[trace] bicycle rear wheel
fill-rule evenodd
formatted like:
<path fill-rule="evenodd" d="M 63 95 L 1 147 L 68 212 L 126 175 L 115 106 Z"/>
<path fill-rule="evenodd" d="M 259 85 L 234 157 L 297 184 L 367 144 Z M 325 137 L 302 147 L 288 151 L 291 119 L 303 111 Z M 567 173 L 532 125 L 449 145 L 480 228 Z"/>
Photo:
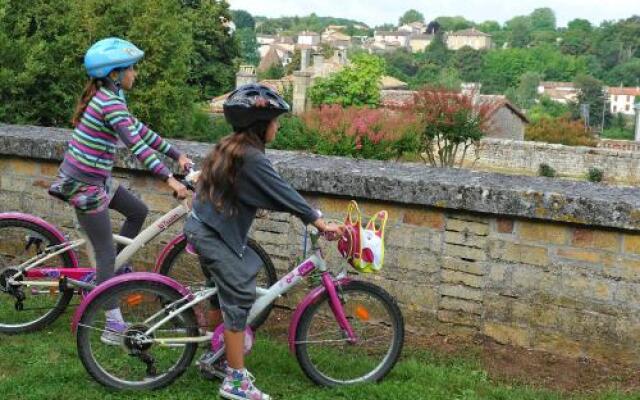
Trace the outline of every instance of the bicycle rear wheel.
<path fill-rule="evenodd" d="M 400 310 L 394 299 L 383 289 L 370 283 L 359 281 L 352 281 L 337 288 L 348 321 L 353 329 L 357 339 L 356 343 L 349 343 L 345 333 L 339 326 L 331 309 L 329 299 L 326 293 L 315 303 L 310 306 L 303 312 L 295 335 L 295 353 L 300 366 L 308 377 L 317 384 L 327 386 L 336 386 L 379 381 L 392 369 L 400 356 L 404 340 L 404 321 Z"/>
<path fill-rule="evenodd" d="M 35 256 L 41 253 L 48 247 L 61 244 L 60 240 L 47 230 L 35 223 L 16 219 L 0 220 L 0 333 L 15 334 L 35 331 L 41 329 L 55 320 L 65 309 L 73 295 L 73 290 L 61 292 L 57 288 L 58 276 L 37 280 L 52 283 L 51 287 L 16 285 L 9 285 L 7 281 L 19 271 L 16 267 Z M 35 268 L 72 268 L 73 264 L 68 251 L 46 261 L 45 265 L 41 265 Z"/>
<path fill-rule="evenodd" d="M 208 279 L 203 272 L 196 254 L 190 253 L 186 248 L 187 244 L 186 237 L 181 241 L 176 243 L 165 259 L 160 267 L 159 272 L 163 275 L 171 277 L 183 285 L 189 287 L 193 292 L 206 288 Z M 267 289 L 277 282 L 277 274 L 274 266 L 269 256 L 263 248 L 254 240 L 249 238 L 247 246 L 253 250 L 260 258 L 261 264 L 256 281 L 257 286 Z M 255 319 L 251 324 L 252 330 L 257 330 L 267 319 L 274 305 L 270 305 L 259 315 Z M 208 302 L 203 302 L 195 306 L 196 310 L 204 316 L 210 307 Z"/>
<path fill-rule="evenodd" d="M 80 358 L 88 373 L 103 386 L 116 389 L 141 390 L 158 389 L 168 385 L 180 376 L 191 363 L 197 349 L 197 343 L 171 344 L 162 345 L 153 340 L 171 338 L 175 340 L 199 336 L 194 310 L 188 309 L 166 322 L 150 336 L 144 335 L 147 330 L 171 311 L 165 307 L 171 304 L 178 304 L 182 296 L 172 288 L 155 282 L 136 281 L 123 283 L 107 290 L 94 299 L 85 311 L 78 325 L 77 338 L 77 347 Z M 119 306 L 128 328 L 125 332 L 121 333 L 121 345 L 105 344 L 101 338 L 106 329 L 106 325 L 104 309 L 106 304 Z"/>

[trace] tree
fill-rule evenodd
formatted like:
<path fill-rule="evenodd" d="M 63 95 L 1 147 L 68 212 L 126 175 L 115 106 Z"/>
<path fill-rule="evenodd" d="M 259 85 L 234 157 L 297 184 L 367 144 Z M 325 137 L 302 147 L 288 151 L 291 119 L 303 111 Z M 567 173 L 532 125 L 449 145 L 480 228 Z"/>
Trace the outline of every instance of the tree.
<path fill-rule="evenodd" d="M 606 79 L 607 83 L 613 86 L 621 85 L 624 86 L 640 86 L 640 58 L 634 58 L 622 64 L 618 65 L 611 70 L 607 75 Z"/>
<path fill-rule="evenodd" d="M 300 70 L 301 66 L 301 52 L 298 48 L 298 50 L 295 50 L 291 61 L 286 67 L 285 72 L 286 75 L 291 75 L 295 71 L 296 71 Z"/>
<path fill-rule="evenodd" d="M 534 31 L 545 31 L 547 30 L 554 31 L 556 30 L 556 19 L 555 14 L 552 9 L 548 8 L 538 8 L 533 11 L 530 15 L 531 25 Z"/>
<path fill-rule="evenodd" d="M 475 25 L 470 21 L 461 16 L 455 16 L 453 17 L 438 17 L 434 20 L 439 23 L 441 27 L 441 30 L 446 32 L 451 31 L 455 31 L 462 30 L 470 28 Z"/>
<path fill-rule="evenodd" d="M 518 16 L 511 19 L 505 23 L 505 28 L 509 33 L 509 42 L 511 47 L 520 48 L 526 47 L 531 43 L 533 30 L 531 18 L 528 16 Z"/>
<path fill-rule="evenodd" d="M 394 31 L 396 27 L 392 24 L 388 23 L 384 23 L 386 24 L 379 25 L 375 27 L 374 28 L 375 31 Z"/>
<path fill-rule="evenodd" d="M 524 109 L 528 109 L 534 105 L 537 97 L 537 89 L 542 78 L 541 74 L 534 72 L 526 72 L 520 77 L 520 81 L 518 87 L 510 91 L 507 97 L 518 106 Z"/>
<path fill-rule="evenodd" d="M 260 60 L 260 56 L 258 52 L 258 44 L 256 39 L 256 35 L 254 30 L 247 28 L 241 28 L 236 30 L 235 35 L 238 42 L 239 47 L 239 51 L 243 62 L 257 66 Z"/>
<path fill-rule="evenodd" d="M 592 28 L 591 24 L 588 20 L 580 19 L 574 19 L 568 23 L 567 29 L 563 34 L 561 38 L 561 43 L 560 47 L 563 53 L 575 55 L 584 54 L 590 48 L 592 41 Z"/>
<path fill-rule="evenodd" d="M 385 70 L 384 60 L 378 56 L 365 54 L 359 54 L 352 57 L 352 65 L 344 67 L 342 70 L 325 78 L 319 78 L 311 88 L 309 88 L 308 94 L 311 100 L 314 105 L 329 104 L 338 104 L 344 106 L 374 106 L 378 105 L 380 98 L 379 82 L 381 77 Z"/>
<path fill-rule="evenodd" d="M 447 65 L 449 61 L 452 51 L 447 48 L 444 37 L 444 33 L 441 31 L 436 33 L 433 39 L 425 49 L 421 56 L 423 62 L 435 64 L 443 67 Z"/>
<path fill-rule="evenodd" d="M 411 9 L 407 11 L 399 18 L 398 26 L 399 24 L 399 26 L 415 22 L 420 22 L 425 23 L 425 19 L 423 14 L 414 9 Z"/>
<path fill-rule="evenodd" d="M 232 21 L 236 24 L 236 29 L 243 29 L 247 28 L 252 30 L 255 29 L 256 23 L 252 15 L 248 12 L 244 10 L 231 10 L 230 12 Z"/>
<path fill-rule="evenodd" d="M 451 66 L 458 71 L 462 80 L 466 82 L 480 82 L 482 76 L 482 72 L 484 64 L 484 59 L 486 52 L 482 50 L 476 50 L 470 47 L 466 46 L 455 52 L 451 58 Z"/>
<path fill-rule="evenodd" d="M 486 33 L 490 33 L 497 32 L 501 30 L 500 24 L 497 21 L 489 20 L 481 23 L 476 26 L 477 29 L 481 31 Z"/>
<path fill-rule="evenodd" d="M 196 7 L 189 7 L 184 11 L 191 24 L 194 50 L 190 62 L 191 69 L 188 83 L 198 88 L 199 97 L 204 100 L 229 90 L 234 86 L 235 76 L 234 60 L 240 55 L 238 44 L 234 38 L 229 35 L 228 29 L 220 22 L 221 18 L 229 20 L 230 16 L 227 2 L 219 2 L 215 0 L 201 0 Z"/>
<path fill-rule="evenodd" d="M 603 84 L 601 81 L 589 75 L 583 74 L 579 74 L 573 82 L 578 90 L 577 101 L 573 106 L 572 112 L 575 118 L 580 117 L 580 105 L 584 104 L 588 105 L 589 115 L 589 127 L 599 127 L 604 128 L 608 127 L 611 119 L 609 108 L 605 105 L 606 95 Z"/>
<path fill-rule="evenodd" d="M 279 63 L 275 63 L 270 66 L 260 77 L 262 79 L 281 79 L 284 75 L 285 71 L 283 66 Z"/>

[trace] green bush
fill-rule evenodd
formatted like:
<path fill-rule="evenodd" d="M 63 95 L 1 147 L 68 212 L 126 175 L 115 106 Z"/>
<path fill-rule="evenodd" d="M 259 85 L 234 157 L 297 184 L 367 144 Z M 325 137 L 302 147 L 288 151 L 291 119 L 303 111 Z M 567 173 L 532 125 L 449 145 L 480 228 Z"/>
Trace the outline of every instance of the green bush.
<path fill-rule="evenodd" d="M 604 172 L 603 170 L 596 167 L 590 167 L 587 173 L 587 179 L 592 182 L 600 182 L 602 181 L 604 176 Z"/>
<path fill-rule="evenodd" d="M 545 163 L 541 163 L 539 166 L 538 173 L 539 176 L 548 177 L 555 177 L 556 175 L 556 171 L 552 167 Z"/>

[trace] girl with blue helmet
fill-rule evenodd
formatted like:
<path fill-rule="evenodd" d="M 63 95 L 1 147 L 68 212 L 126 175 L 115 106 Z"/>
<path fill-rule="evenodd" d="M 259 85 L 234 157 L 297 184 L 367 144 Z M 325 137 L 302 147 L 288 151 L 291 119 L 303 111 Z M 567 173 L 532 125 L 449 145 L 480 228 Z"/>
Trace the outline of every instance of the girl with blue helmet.
<path fill-rule="evenodd" d="M 121 140 L 144 166 L 163 179 L 180 198 L 185 198 L 188 193 L 186 188 L 171 175 L 170 171 L 154 153 L 158 151 L 178 162 L 184 170 L 192 161 L 129 113 L 123 91 L 132 89 L 136 76 L 133 66 L 143 57 L 144 52 L 128 41 L 117 38 L 107 38 L 97 42 L 89 48 L 84 59 L 84 65 L 90 78 L 78 103 L 72 119 L 74 130 L 57 177 L 49 189 L 49 193 L 67 202 L 74 207 L 79 224 L 86 232 L 95 252 L 97 267 L 96 283 L 101 283 L 113 276 L 116 253 L 108 208 L 113 209 L 124 215 L 126 219 L 119 234 L 131 238 L 139 233 L 148 212 L 146 205 L 122 186 L 112 187 L 111 172 L 114 163 L 117 141 Z M 120 333 L 128 329 L 116 304 L 106 304 L 106 327 L 101 339 L 107 344 L 120 344 Z"/>

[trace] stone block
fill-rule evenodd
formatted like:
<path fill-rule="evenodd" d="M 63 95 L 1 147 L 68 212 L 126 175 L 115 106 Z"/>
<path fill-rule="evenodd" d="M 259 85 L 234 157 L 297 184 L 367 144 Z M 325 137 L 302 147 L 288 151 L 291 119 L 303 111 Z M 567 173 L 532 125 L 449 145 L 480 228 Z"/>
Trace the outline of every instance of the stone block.
<path fill-rule="evenodd" d="M 456 271 L 464 272 L 470 274 L 479 275 L 483 275 L 487 265 L 486 263 L 480 262 L 465 261 L 459 258 L 444 256 L 442 264 L 443 268 Z"/>
<path fill-rule="evenodd" d="M 473 301 L 463 300 L 456 298 L 449 297 L 443 296 L 439 303 L 439 307 L 446 310 L 453 311 L 460 311 L 466 313 L 481 315 L 482 313 L 483 307 L 482 303 Z"/>
<path fill-rule="evenodd" d="M 565 226 L 554 224 L 525 221 L 518 221 L 517 225 L 518 227 L 518 236 L 522 239 L 526 241 L 541 242 L 550 244 L 561 245 L 566 243 L 570 237 L 569 228 Z"/>
<path fill-rule="evenodd" d="M 480 288 L 484 287 L 484 276 L 475 275 L 457 271 L 447 270 L 442 270 L 441 276 L 442 282 L 455 285 L 460 284 L 476 288 Z"/>
<path fill-rule="evenodd" d="M 531 333 L 529 329 L 512 325 L 490 321 L 485 321 L 482 327 L 482 333 L 490 337 L 499 343 L 519 346 L 528 348 L 531 344 Z"/>
<path fill-rule="evenodd" d="M 478 289 L 465 286 L 461 285 L 456 285 L 442 284 L 439 289 L 439 294 L 446 296 L 475 301 L 482 301 L 483 295 L 483 291 Z"/>
<path fill-rule="evenodd" d="M 567 357 L 575 358 L 581 356 L 583 353 L 581 347 L 581 342 L 556 332 L 551 332 L 537 331 L 535 337 L 533 347 L 537 349 L 563 355 Z"/>
<path fill-rule="evenodd" d="M 30 159 L 11 158 L 8 163 L 9 170 L 4 170 L 6 174 L 6 172 L 10 172 L 15 175 L 30 176 L 37 176 L 40 172 L 39 164 Z"/>
<path fill-rule="evenodd" d="M 413 225 L 425 227 L 436 230 L 442 230 L 445 225 L 445 220 L 444 213 L 439 211 L 410 208 L 404 212 L 402 222 L 409 225 Z"/>
<path fill-rule="evenodd" d="M 444 254 L 448 256 L 456 257 L 467 260 L 484 261 L 488 258 L 487 257 L 486 250 L 470 247 L 451 244 L 444 244 Z"/>
<path fill-rule="evenodd" d="M 602 261 L 602 253 L 596 251 L 574 248 L 562 248 L 557 250 L 557 254 L 559 257 L 574 261 L 578 261 L 592 263 L 598 263 Z"/>
<path fill-rule="evenodd" d="M 445 231 L 444 236 L 445 243 L 461 245 L 469 247 L 473 247 L 483 249 L 487 246 L 486 245 L 487 241 L 486 236 L 479 236 L 465 233 L 461 232 L 449 231 Z"/>
<path fill-rule="evenodd" d="M 520 263 L 544 266 L 548 265 L 550 261 L 548 254 L 548 250 L 546 247 L 525 245 L 517 243 L 494 240 L 489 243 L 489 254 L 491 258 Z"/>
<path fill-rule="evenodd" d="M 616 232 L 612 232 L 599 230 L 595 230 L 591 228 L 576 228 L 573 232 L 571 243 L 574 247 L 591 248 L 615 252 L 620 251 L 620 246 L 621 234 Z"/>
<path fill-rule="evenodd" d="M 496 231 L 499 233 L 505 234 L 509 234 L 513 233 L 514 227 L 514 220 L 510 219 L 501 218 L 497 218 L 496 221 Z"/>
<path fill-rule="evenodd" d="M 466 326 L 476 327 L 480 327 L 481 320 L 478 315 L 460 311 L 438 310 L 437 314 L 439 322 L 449 323 Z"/>
<path fill-rule="evenodd" d="M 640 254 L 640 234 L 624 234 L 623 239 L 624 243 L 623 250 L 625 253 Z"/>
<path fill-rule="evenodd" d="M 449 217 L 446 221 L 446 230 L 451 231 L 472 233 L 477 235 L 484 236 L 488 235 L 489 231 L 489 227 L 488 223 L 484 223 L 469 221 L 462 220 Z"/>

